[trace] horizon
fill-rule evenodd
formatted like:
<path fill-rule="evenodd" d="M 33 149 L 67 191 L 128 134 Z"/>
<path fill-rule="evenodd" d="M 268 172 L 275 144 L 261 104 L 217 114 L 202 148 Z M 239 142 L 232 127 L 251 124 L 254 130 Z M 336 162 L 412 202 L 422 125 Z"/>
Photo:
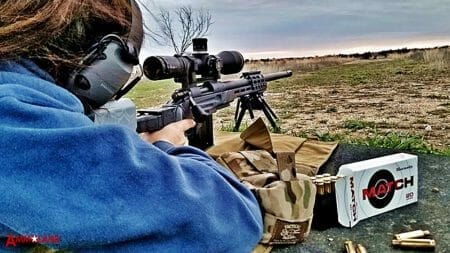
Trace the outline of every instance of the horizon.
<path fill-rule="evenodd" d="M 323 57 L 343 55 L 347 55 L 369 53 L 375 53 L 390 50 L 398 50 L 402 49 L 415 50 L 422 50 L 446 47 L 450 47 L 450 41 L 440 40 L 434 41 L 415 41 L 403 44 L 390 45 L 366 46 L 353 47 L 338 49 L 303 50 L 283 51 L 248 52 L 239 51 L 244 57 L 245 60 L 275 59 L 296 58 Z M 170 49 L 159 54 L 152 54 L 145 52 L 146 48 L 141 55 L 141 58 L 145 58 L 154 55 L 173 55 L 173 51 L 169 53 Z M 211 54 L 215 54 L 219 52 L 208 52 Z M 187 52 L 191 52 L 189 49 Z M 225 49 L 220 51 L 227 50 Z"/>
<path fill-rule="evenodd" d="M 337 49 L 304 50 L 290 51 L 280 51 L 258 52 L 247 52 L 244 56 L 245 59 L 253 60 L 271 58 L 279 59 L 286 58 L 297 58 L 320 57 L 346 55 L 369 53 L 376 53 L 384 51 L 405 49 L 412 50 L 416 49 L 421 50 L 431 49 L 445 47 L 450 47 L 450 41 L 415 41 L 410 43 L 391 45 L 381 45 L 375 46 L 371 45 L 347 48 Z"/>

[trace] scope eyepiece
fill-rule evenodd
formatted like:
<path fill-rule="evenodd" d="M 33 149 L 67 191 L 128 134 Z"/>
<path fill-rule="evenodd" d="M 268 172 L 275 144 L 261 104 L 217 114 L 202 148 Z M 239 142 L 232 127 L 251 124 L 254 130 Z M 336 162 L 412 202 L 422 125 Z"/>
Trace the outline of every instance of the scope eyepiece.
<path fill-rule="evenodd" d="M 190 60 L 184 57 L 180 56 L 151 56 L 144 61 L 143 65 L 143 69 L 145 76 L 151 80 L 159 80 L 172 78 L 184 75 L 190 68 Z"/>

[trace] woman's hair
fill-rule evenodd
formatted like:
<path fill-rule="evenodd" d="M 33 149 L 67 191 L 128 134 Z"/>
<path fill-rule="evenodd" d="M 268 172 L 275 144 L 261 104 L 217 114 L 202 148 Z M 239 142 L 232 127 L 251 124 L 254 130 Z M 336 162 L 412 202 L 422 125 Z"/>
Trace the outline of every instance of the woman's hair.
<path fill-rule="evenodd" d="M 33 60 L 52 75 L 57 82 L 65 80 L 73 69 L 91 46 L 106 34 L 113 33 L 124 35 L 129 32 L 132 14 L 130 0 L 1 0 L 0 5 L 0 59 L 10 59 L 27 58 Z"/>

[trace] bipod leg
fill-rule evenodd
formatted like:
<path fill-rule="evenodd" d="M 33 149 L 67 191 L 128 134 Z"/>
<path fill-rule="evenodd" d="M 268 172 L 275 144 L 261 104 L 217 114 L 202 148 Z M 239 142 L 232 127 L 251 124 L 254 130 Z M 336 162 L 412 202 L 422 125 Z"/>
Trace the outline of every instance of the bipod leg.
<path fill-rule="evenodd" d="M 234 117 L 234 121 L 237 121 L 239 113 L 239 109 L 241 105 L 241 98 L 238 98 L 238 99 L 237 103 Z"/>
<path fill-rule="evenodd" d="M 275 119 L 277 119 L 276 115 L 266 102 L 265 102 L 263 98 L 259 96 L 258 99 L 262 106 L 262 109 L 266 117 L 269 121 L 274 130 L 275 131 L 279 131 L 280 129 L 277 125 Z"/>
<path fill-rule="evenodd" d="M 263 105 L 263 109 L 265 106 L 270 113 L 274 119 L 278 119 L 278 118 L 275 113 L 270 107 L 265 100 L 261 97 L 260 98 L 260 99 Z"/>
<path fill-rule="evenodd" d="M 233 130 L 235 132 L 239 131 L 239 127 L 241 126 L 242 119 L 244 118 L 245 112 L 245 111 L 249 110 L 251 113 L 250 101 L 248 97 L 241 97 L 240 96 L 239 101 L 240 106 L 236 108 L 235 118 L 235 122 Z M 239 116 L 238 113 L 239 109 L 242 110 L 239 112 Z M 237 118 L 236 120 L 236 115 L 238 115 Z"/>
<path fill-rule="evenodd" d="M 253 98 L 249 98 L 249 100 L 247 100 L 247 104 L 246 108 L 248 109 L 250 117 L 253 121 L 254 117 L 254 116 L 251 100 Z"/>
<path fill-rule="evenodd" d="M 238 131 L 243 118 L 245 114 L 245 109 L 241 109 L 240 113 L 233 129 L 234 132 L 237 132 Z"/>

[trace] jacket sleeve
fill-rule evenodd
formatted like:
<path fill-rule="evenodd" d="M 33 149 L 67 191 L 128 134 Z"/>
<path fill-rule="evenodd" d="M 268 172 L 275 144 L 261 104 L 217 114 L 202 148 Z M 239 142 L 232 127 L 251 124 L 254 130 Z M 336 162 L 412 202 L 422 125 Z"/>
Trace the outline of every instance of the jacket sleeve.
<path fill-rule="evenodd" d="M 28 150 L 13 158 L 18 163 L 5 170 L 20 170 L 20 179 L 35 183 L 28 184 L 23 193 L 25 199 L 19 202 L 16 193 L 7 194 L 3 201 L 10 201 L 6 213 L 19 215 L 2 217 L 15 228 L 22 228 L 18 233 L 58 234 L 62 239 L 60 244 L 64 247 L 98 251 L 110 249 L 137 252 L 250 252 L 262 236 L 262 219 L 258 204 L 252 193 L 223 168 L 202 151 L 192 147 L 174 147 L 164 141 L 153 145 L 141 140 L 137 134 L 119 126 L 109 125 L 45 130 L 15 130 L 15 140 L 32 136 L 32 143 L 20 144 L 11 139 L 9 147 Z M 31 161 L 36 165 L 24 165 L 23 160 Z M 39 153 L 33 147 L 39 146 Z M 6 184 L 13 185 L 13 181 Z"/>

